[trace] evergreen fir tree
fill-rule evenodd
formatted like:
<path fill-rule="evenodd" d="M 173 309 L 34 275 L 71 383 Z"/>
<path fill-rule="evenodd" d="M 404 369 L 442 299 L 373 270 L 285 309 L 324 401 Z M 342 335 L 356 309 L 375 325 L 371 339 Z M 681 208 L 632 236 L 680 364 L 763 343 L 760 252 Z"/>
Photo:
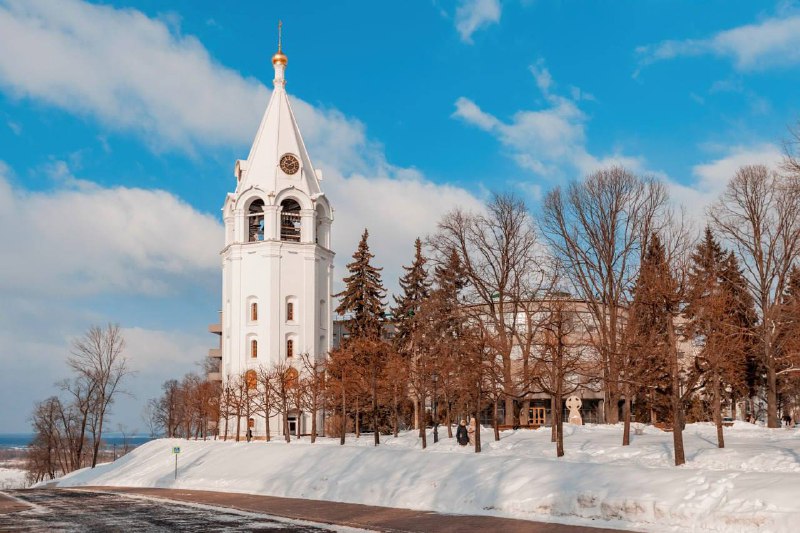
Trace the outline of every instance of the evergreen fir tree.
<path fill-rule="evenodd" d="M 353 255 L 353 261 L 347 265 L 349 276 L 344 278 L 345 288 L 341 293 L 333 295 L 341 299 L 336 311 L 339 315 L 348 316 L 347 325 L 351 338 L 367 338 L 380 339 L 382 327 L 385 291 L 381 279 L 380 273 L 382 268 L 374 267 L 370 262 L 375 256 L 369 252 L 368 237 L 368 230 L 365 229 L 356 251 Z"/>
<path fill-rule="evenodd" d="M 690 367 L 683 367 L 679 358 L 675 320 L 680 310 L 681 290 L 671 271 L 664 247 L 658 235 L 653 234 L 643 257 L 635 289 L 634 299 L 631 311 L 631 321 L 635 337 L 641 339 L 641 346 L 647 350 L 640 353 L 637 359 L 645 383 L 653 386 L 668 399 L 673 428 L 673 441 L 675 466 L 686 463 L 682 435 L 684 420 L 684 402 L 694 391 L 698 374 Z"/>
<path fill-rule="evenodd" d="M 626 335 L 627 342 L 632 360 L 629 366 L 632 375 L 628 376 L 632 381 L 646 384 L 652 393 L 653 389 L 661 394 L 641 394 L 642 398 L 649 396 L 651 422 L 670 419 L 670 408 L 668 399 L 663 396 L 669 389 L 670 380 L 668 359 L 665 353 L 667 346 L 667 331 L 670 326 L 669 313 L 673 303 L 664 299 L 665 289 L 662 285 L 662 281 L 670 284 L 666 292 L 674 291 L 674 282 L 666 262 L 664 247 L 657 235 L 653 235 L 642 259 L 639 274 L 635 284 Z"/>
<path fill-rule="evenodd" d="M 691 257 L 691 263 L 688 277 L 687 304 L 684 312 L 689 321 L 688 327 L 693 330 L 693 333 L 704 334 L 708 328 L 706 313 L 706 307 L 707 299 L 716 291 L 720 289 L 721 276 L 725 259 L 724 251 L 715 238 L 709 226 L 706 226 L 703 239 L 697 246 Z"/>
<path fill-rule="evenodd" d="M 754 300 L 737 258 L 733 252 L 729 252 L 724 262 L 720 276 L 721 283 L 729 297 L 726 307 L 732 327 L 738 327 L 741 335 L 740 341 L 744 351 L 744 375 L 738 380 L 733 379 L 729 380 L 734 396 L 732 403 L 734 407 L 736 396 L 746 394 L 751 400 L 751 412 L 755 411 L 752 400 L 756 396 L 759 383 L 762 379 L 763 369 L 758 356 L 755 331 L 758 321 Z"/>
<path fill-rule="evenodd" d="M 438 303 L 438 329 L 444 337 L 457 337 L 460 321 L 458 310 L 461 304 L 459 297 L 460 291 L 467 285 L 458 253 L 453 249 L 444 263 L 436 267 L 434 273 L 435 288 L 433 294 Z"/>
<path fill-rule="evenodd" d="M 421 250 L 421 241 L 418 237 L 415 242 L 415 254 L 411 266 L 403 266 L 405 273 L 400 279 L 399 283 L 402 293 L 400 297 L 395 297 L 396 307 L 392 310 L 395 327 L 395 345 L 401 353 L 407 352 L 415 332 L 419 325 L 419 310 L 424 301 L 428 298 L 430 291 L 430 282 L 425 267 L 427 261 Z"/>
<path fill-rule="evenodd" d="M 707 226 L 704 237 L 693 254 L 688 278 L 687 299 L 684 315 L 688 320 L 684 332 L 700 349 L 696 356 L 695 364 L 705 375 L 706 398 L 710 399 L 714 421 L 717 427 L 718 447 L 724 447 L 724 441 L 721 410 L 725 388 L 730 387 L 732 393 L 743 384 L 746 373 L 747 338 L 754 316 L 754 310 L 735 256 L 726 253 L 716 240 L 711 230 Z"/>

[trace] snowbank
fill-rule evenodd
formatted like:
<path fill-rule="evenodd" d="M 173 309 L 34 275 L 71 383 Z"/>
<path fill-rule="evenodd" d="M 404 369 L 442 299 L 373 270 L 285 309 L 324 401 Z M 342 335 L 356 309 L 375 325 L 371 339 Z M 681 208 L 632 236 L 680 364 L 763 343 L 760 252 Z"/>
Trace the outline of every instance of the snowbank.
<path fill-rule="evenodd" d="M 796 531 L 800 518 L 800 431 L 768 430 L 747 424 L 726 428 L 726 449 L 716 449 L 714 426 L 703 424 L 688 425 L 685 435 L 687 464 L 677 468 L 672 466 L 671 435 L 649 427 L 627 447 L 620 446 L 622 426 L 565 426 L 565 457 L 556 459 L 549 430 L 504 432 L 500 441 L 493 442 L 490 430 L 483 433 L 484 451 L 477 455 L 446 438 L 422 451 L 412 431 L 396 439 L 387 436 L 379 448 L 371 446 L 371 434 L 341 447 L 334 439 L 285 443 L 158 440 L 145 444 L 113 463 L 72 473 L 58 481 L 60 486 L 97 485 L 199 489 L 337 501 L 453 513 L 480 514 L 611 527 L 654 530 L 687 529 L 721 531 Z M 180 446 L 178 480 L 174 480 L 173 446 Z"/>
<path fill-rule="evenodd" d="M 28 485 L 27 476 L 27 472 L 24 470 L 16 468 L 8 468 L 0 465 L 0 490 L 4 490 L 26 488 Z"/>

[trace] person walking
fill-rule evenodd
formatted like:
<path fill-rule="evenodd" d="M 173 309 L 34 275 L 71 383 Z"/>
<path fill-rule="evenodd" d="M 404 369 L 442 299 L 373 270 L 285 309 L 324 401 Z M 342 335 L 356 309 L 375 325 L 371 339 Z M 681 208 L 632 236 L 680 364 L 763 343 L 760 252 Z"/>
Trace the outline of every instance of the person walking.
<path fill-rule="evenodd" d="M 247 441 L 247 442 L 251 442 L 253 435 L 251 427 L 250 429 L 249 427 L 246 435 Z"/>
<path fill-rule="evenodd" d="M 460 424 L 457 429 L 456 436 L 457 441 L 460 446 L 466 446 L 469 442 L 469 437 L 468 432 L 466 426 L 466 420 L 461 420 Z"/>

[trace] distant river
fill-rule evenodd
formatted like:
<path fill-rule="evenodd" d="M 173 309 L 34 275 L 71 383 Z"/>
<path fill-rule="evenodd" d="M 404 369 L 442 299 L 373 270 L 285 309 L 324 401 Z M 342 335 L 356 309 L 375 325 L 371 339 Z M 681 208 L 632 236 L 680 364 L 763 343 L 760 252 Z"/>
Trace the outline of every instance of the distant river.
<path fill-rule="evenodd" d="M 0 435 L 0 449 L 13 449 L 26 448 L 32 440 L 34 435 L 31 433 L 6 433 Z M 122 436 L 118 434 L 111 434 L 108 436 L 104 436 L 103 441 L 108 448 L 112 448 L 115 446 L 120 447 L 124 445 L 124 440 Z M 131 436 L 127 437 L 129 447 L 135 447 L 154 439 L 148 436 L 137 435 L 139 436 Z"/>

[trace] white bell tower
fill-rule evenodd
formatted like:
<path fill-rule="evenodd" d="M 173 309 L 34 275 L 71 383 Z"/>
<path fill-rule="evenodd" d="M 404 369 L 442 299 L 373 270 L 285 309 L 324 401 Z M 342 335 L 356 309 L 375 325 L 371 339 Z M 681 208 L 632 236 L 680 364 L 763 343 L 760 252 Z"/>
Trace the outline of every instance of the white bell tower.
<path fill-rule="evenodd" d="M 301 354 L 307 354 L 318 361 L 324 359 L 330 350 L 332 329 L 331 297 L 334 254 L 330 242 L 333 211 L 320 186 L 321 172 L 314 168 L 303 141 L 286 92 L 284 75 L 288 60 L 282 52 L 279 38 L 278 52 L 272 58 L 275 74 L 273 92 L 246 160 L 238 160 L 235 165 L 236 190 L 226 196 L 223 209 L 225 245 L 222 250 L 221 377 L 224 386 L 237 377 L 245 378 L 248 371 L 283 363 L 302 370 Z M 289 416 L 289 426 L 294 429 L 298 423 L 303 434 L 311 430 L 310 415 L 292 412 Z M 253 437 L 264 438 L 266 421 L 262 416 L 250 415 Z M 281 417 L 273 416 L 269 422 L 272 439 L 281 437 L 283 430 Z M 241 420 L 242 439 L 247 431 L 248 419 Z"/>

